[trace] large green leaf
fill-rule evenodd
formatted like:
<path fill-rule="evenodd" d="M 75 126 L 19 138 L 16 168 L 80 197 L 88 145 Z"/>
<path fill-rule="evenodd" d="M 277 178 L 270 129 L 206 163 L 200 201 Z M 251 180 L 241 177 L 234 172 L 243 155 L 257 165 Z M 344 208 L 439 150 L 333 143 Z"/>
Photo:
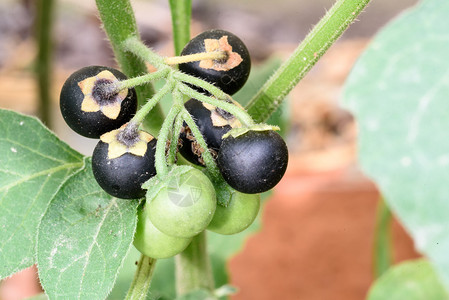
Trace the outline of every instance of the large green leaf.
<path fill-rule="evenodd" d="M 354 68 L 347 81 L 344 94 L 344 103 L 355 115 L 358 122 L 359 134 L 359 153 L 361 165 L 364 171 L 375 180 L 389 205 L 412 236 L 419 251 L 428 256 L 448 289 L 449 287 L 449 141 L 448 135 L 449 121 L 449 0 L 426 0 L 392 22 L 377 35 Z"/>
<path fill-rule="evenodd" d="M 50 299 L 104 299 L 112 289 L 119 269 L 131 246 L 136 224 L 136 211 L 138 204 L 138 200 L 125 200 L 114 198 L 106 194 L 97 184 L 92 173 L 90 160 L 87 160 L 85 168 L 70 178 L 63 186 L 50 205 L 42 220 L 39 229 L 37 251 L 37 259 L 40 279 L 43 286 Z"/>
<path fill-rule="evenodd" d="M 83 165 L 82 156 L 60 140 L 37 119 L 6 110 L 0 110 L 0 279 L 8 276 L 35 263 L 35 245 L 38 225 L 48 205 L 64 181 Z"/>
<path fill-rule="evenodd" d="M 378 279 L 371 288 L 368 294 L 367 300 L 401 300 L 405 299 L 410 300 L 445 300 L 449 299 L 449 296 L 439 280 L 434 270 L 428 261 L 423 259 L 410 261 L 399 264 L 391 268 Z"/>

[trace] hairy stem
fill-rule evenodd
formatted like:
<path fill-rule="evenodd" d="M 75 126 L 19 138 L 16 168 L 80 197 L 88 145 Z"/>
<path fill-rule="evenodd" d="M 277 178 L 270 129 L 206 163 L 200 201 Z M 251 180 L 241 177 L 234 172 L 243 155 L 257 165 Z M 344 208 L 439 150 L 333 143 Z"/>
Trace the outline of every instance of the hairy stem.
<path fill-rule="evenodd" d="M 163 58 L 154 52 L 149 48 L 138 38 L 134 36 L 132 36 L 122 42 L 122 46 L 125 51 L 131 53 L 136 57 L 142 60 L 151 64 L 157 69 L 161 69 L 166 67 Z"/>
<path fill-rule="evenodd" d="M 190 245 L 181 253 L 176 256 L 176 285 L 177 295 L 179 296 L 197 289 L 206 289 L 213 292 L 214 286 L 214 282 L 210 260 L 207 252 L 206 231 L 203 232 L 194 237 Z"/>
<path fill-rule="evenodd" d="M 175 55 L 180 55 L 183 48 L 187 43 L 190 39 L 190 32 L 191 10 L 191 0 L 169 0 L 171 12 L 172 19 L 173 37 L 174 41 Z"/>
<path fill-rule="evenodd" d="M 157 105 L 160 100 L 168 93 L 173 90 L 174 86 L 174 82 L 173 81 L 169 81 L 150 99 L 140 108 L 132 119 L 131 121 L 135 123 L 141 123 L 149 112 L 153 109 L 153 107 Z"/>
<path fill-rule="evenodd" d="M 237 106 L 232 103 L 207 96 L 203 94 L 198 92 L 184 84 L 180 83 L 179 82 L 178 87 L 181 92 L 186 95 L 197 100 L 207 103 L 220 108 L 230 113 L 240 120 L 244 126 L 248 127 L 255 124 L 253 120 L 252 120 L 251 116 L 246 113 L 243 109 Z M 230 99 L 232 98 L 227 98 Z"/>
<path fill-rule="evenodd" d="M 343 33 L 347 28 L 363 10 L 370 0 L 337 0 L 332 7 L 312 30 L 289 58 L 273 75 L 262 87 L 250 101 L 247 106 L 248 113 L 254 118 L 256 122 L 265 122 L 269 117 L 279 106 L 287 95 L 315 64 L 329 48 Z"/>
<path fill-rule="evenodd" d="M 169 68 L 165 68 L 154 72 L 139 76 L 129 79 L 121 81 L 116 84 L 116 92 L 128 88 L 130 88 L 145 84 L 155 80 L 160 79 L 167 75 L 170 71 Z"/>
<path fill-rule="evenodd" d="M 392 247 L 391 226 L 392 216 L 391 212 L 385 202 L 382 196 L 379 200 L 376 215 L 376 223 L 374 241 L 374 260 L 373 258 L 374 266 L 374 274 L 375 278 L 379 277 L 391 266 L 392 262 L 392 253 L 393 245 Z"/>
<path fill-rule="evenodd" d="M 193 134 L 196 140 L 200 146 L 205 151 L 202 153 L 202 157 L 206 165 L 208 172 L 215 178 L 220 178 L 220 172 L 216 164 L 214 159 L 211 154 L 203 137 L 198 127 L 189 112 L 184 108 L 182 113 L 182 117 L 185 121 L 189 127 Z"/>
<path fill-rule="evenodd" d="M 226 52 L 222 51 L 218 51 L 214 52 L 204 52 L 187 55 L 180 56 L 168 57 L 164 59 L 165 63 L 170 65 L 174 65 L 178 64 L 204 60 L 220 60 L 226 58 L 227 56 Z"/>
<path fill-rule="evenodd" d="M 149 289 L 152 277 L 156 264 L 156 260 L 152 258 L 146 256 L 142 254 L 138 264 L 137 270 L 134 277 L 125 299 L 128 300 L 143 300 L 147 299 L 147 296 Z"/>
<path fill-rule="evenodd" d="M 171 108 L 161 128 L 156 147 L 155 160 L 155 165 L 157 174 L 160 178 L 164 178 L 168 171 L 167 161 L 166 156 L 166 141 L 167 141 L 173 126 L 174 121 L 178 114 L 182 109 L 183 107 L 175 104 Z"/>
<path fill-rule="evenodd" d="M 116 58 L 122 71 L 130 78 L 142 75 L 148 73 L 145 63 L 131 53 L 126 51 L 122 46 L 125 41 L 130 38 L 140 39 L 133 11 L 129 0 L 123 0 L 119 1 L 113 0 L 96 0 L 97 7 L 106 33 L 110 41 Z M 163 114 L 159 105 L 156 105 L 146 118 L 143 125 L 145 129 L 156 137 L 163 121 Z M 139 104 L 143 105 L 147 99 L 150 99 L 154 93 L 153 85 L 150 83 L 136 87 Z"/>

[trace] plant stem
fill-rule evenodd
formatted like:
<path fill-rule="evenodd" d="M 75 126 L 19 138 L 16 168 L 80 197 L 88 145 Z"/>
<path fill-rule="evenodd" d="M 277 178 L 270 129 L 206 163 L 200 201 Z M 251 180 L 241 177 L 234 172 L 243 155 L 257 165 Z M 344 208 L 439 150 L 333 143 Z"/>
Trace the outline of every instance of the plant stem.
<path fill-rule="evenodd" d="M 178 114 L 182 109 L 183 107 L 175 104 L 171 108 L 161 128 L 156 147 L 155 160 L 155 166 L 157 174 L 160 178 L 164 178 L 167 175 L 168 171 L 166 155 L 166 141 L 167 141 L 175 119 Z"/>
<path fill-rule="evenodd" d="M 187 110 L 183 107 L 182 117 L 185 121 L 189 127 L 193 134 L 196 140 L 200 146 L 205 151 L 202 153 L 202 157 L 206 165 L 207 169 L 214 179 L 220 177 L 220 172 L 216 164 L 214 159 L 211 154 L 203 137 L 198 127 L 192 117 Z"/>
<path fill-rule="evenodd" d="M 132 37 L 139 40 L 139 35 L 133 11 L 129 0 L 123 0 L 119 1 L 113 0 L 95 0 L 99 11 L 100 17 L 107 35 L 110 40 L 114 53 L 120 67 L 127 76 L 131 78 L 148 73 L 147 66 L 141 60 L 131 53 L 125 51 L 122 46 L 123 42 Z M 163 121 L 163 114 L 159 105 L 156 105 L 146 118 L 144 124 L 145 129 L 156 137 Z M 140 86 L 136 87 L 139 104 L 142 105 L 155 93 L 151 82 Z"/>
<path fill-rule="evenodd" d="M 214 282 L 211 265 L 207 251 L 206 231 L 204 231 L 193 238 L 191 243 L 183 252 L 176 256 L 176 285 L 177 295 L 179 296 L 197 289 L 205 289 L 211 291 L 214 289 Z"/>
<path fill-rule="evenodd" d="M 393 247 L 392 245 L 391 228 L 392 216 L 391 212 L 385 202 L 382 196 L 379 200 L 377 209 L 376 218 L 376 223 L 374 241 L 374 256 L 373 260 L 374 266 L 374 277 L 377 278 L 381 276 L 392 264 L 392 251 Z"/>
<path fill-rule="evenodd" d="M 49 127 L 51 127 L 51 98 L 50 94 L 52 64 L 51 56 L 52 52 L 52 31 L 54 4 L 54 0 L 39 0 L 37 3 L 37 16 L 36 21 L 38 50 L 36 62 L 36 77 L 38 82 L 39 98 L 39 111 L 38 113 L 41 121 Z"/>
<path fill-rule="evenodd" d="M 198 92 L 193 89 L 182 83 L 178 83 L 178 87 L 181 92 L 186 95 L 190 97 L 198 100 L 212 105 L 220 108 L 230 113 L 239 119 L 245 127 L 250 127 L 248 126 L 254 125 L 254 121 L 252 120 L 251 116 L 247 114 L 245 110 L 231 103 L 225 101 L 210 97 Z"/>
<path fill-rule="evenodd" d="M 143 75 L 125 80 L 119 82 L 116 87 L 116 92 L 120 91 L 121 90 L 134 87 L 145 84 L 152 81 L 163 78 L 170 71 L 169 68 L 165 68 L 154 72 Z"/>
<path fill-rule="evenodd" d="M 150 99 L 140 108 L 132 119 L 131 121 L 134 123 L 141 123 L 149 112 L 153 109 L 153 107 L 157 105 L 160 100 L 168 93 L 173 90 L 174 86 L 174 82 L 173 81 L 169 81 Z"/>
<path fill-rule="evenodd" d="M 287 95 L 315 64 L 320 58 L 329 48 L 343 33 L 347 28 L 363 10 L 370 0 L 337 0 L 333 6 L 312 30 L 294 52 L 262 87 L 251 100 L 247 106 L 248 113 L 254 118 L 256 122 L 265 122 L 269 117 L 279 106 Z"/>
<path fill-rule="evenodd" d="M 222 51 L 217 51 L 215 52 L 204 52 L 187 55 L 170 57 L 165 58 L 164 61 L 166 64 L 173 65 L 184 63 L 193 62 L 193 61 L 210 60 L 218 60 L 226 58 L 227 56 L 226 52 Z"/>
<path fill-rule="evenodd" d="M 183 48 L 187 43 L 190 39 L 190 32 L 191 10 L 191 0 L 169 0 L 171 12 L 172 19 L 173 37 L 174 41 L 175 55 L 180 55 Z"/>
<path fill-rule="evenodd" d="M 188 83 L 192 85 L 198 86 L 202 88 L 211 94 L 218 99 L 224 100 L 230 98 L 230 96 L 225 93 L 221 90 L 212 84 L 201 79 L 181 72 L 177 72 L 173 74 L 174 78 L 180 81 Z"/>
<path fill-rule="evenodd" d="M 152 258 L 146 256 L 142 254 L 139 261 L 136 273 L 126 296 L 125 300 L 143 300 L 147 299 L 147 296 L 151 281 L 153 273 L 155 268 L 156 260 Z"/>
<path fill-rule="evenodd" d="M 166 65 L 163 58 L 154 52 L 144 44 L 141 40 L 134 36 L 133 36 L 123 41 L 122 45 L 124 50 L 149 63 L 157 69 L 161 69 L 167 66 Z"/>

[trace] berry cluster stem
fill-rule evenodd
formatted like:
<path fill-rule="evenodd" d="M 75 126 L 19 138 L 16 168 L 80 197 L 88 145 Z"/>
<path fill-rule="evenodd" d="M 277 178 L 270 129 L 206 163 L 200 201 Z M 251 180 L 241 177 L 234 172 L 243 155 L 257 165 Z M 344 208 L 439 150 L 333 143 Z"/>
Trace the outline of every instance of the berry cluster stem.
<path fill-rule="evenodd" d="M 182 119 L 184 119 L 187 124 L 192 132 L 196 140 L 200 146 L 204 151 L 202 154 L 202 157 L 210 174 L 215 178 L 220 176 L 220 172 L 216 164 L 214 159 L 211 154 L 203 137 L 198 127 L 192 117 L 184 107 L 181 115 Z"/>
<path fill-rule="evenodd" d="M 122 44 L 123 49 L 128 52 L 133 54 L 138 57 L 154 66 L 157 69 L 163 69 L 166 65 L 163 58 L 154 52 L 141 41 L 141 40 L 134 36 L 129 38 L 125 40 Z"/>
<path fill-rule="evenodd" d="M 186 94 L 190 97 L 198 100 L 212 105 L 220 108 L 230 113 L 239 119 L 245 127 L 248 127 L 254 125 L 254 121 L 252 119 L 249 114 L 247 114 L 244 110 L 237 106 L 224 100 L 226 99 L 231 99 L 229 95 L 227 98 L 222 98 L 217 99 L 212 97 L 209 97 L 203 94 L 198 92 L 184 84 L 180 83 L 182 84 L 178 84 L 178 87 L 182 93 Z M 220 101 L 219 99 L 224 99 Z"/>
<path fill-rule="evenodd" d="M 226 99 L 230 97 L 230 96 L 225 93 L 221 90 L 212 84 L 201 79 L 181 72 L 177 72 L 173 74 L 174 79 L 183 82 L 200 87 L 207 91 L 212 95 L 218 99 Z"/>
<path fill-rule="evenodd" d="M 161 128 L 156 147 L 155 160 L 155 165 L 157 174 L 160 178 L 164 178 L 168 173 L 168 169 L 166 155 L 166 141 L 167 141 L 175 119 L 180 112 L 183 108 L 182 106 L 174 104 L 171 108 Z"/>
<path fill-rule="evenodd" d="M 132 78 L 126 80 L 120 81 L 115 85 L 115 92 L 118 92 L 124 89 L 132 88 L 141 85 L 148 83 L 152 81 L 160 79 L 166 77 L 170 70 L 169 68 L 164 68 L 162 69 L 155 71 L 157 72 L 150 73 Z"/>
<path fill-rule="evenodd" d="M 138 263 L 137 272 L 136 270 L 135 276 L 132 282 L 129 290 L 124 300 L 142 300 L 146 299 L 155 267 L 156 263 L 155 259 L 148 257 L 142 254 L 140 259 Z"/>
<path fill-rule="evenodd" d="M 132 118 L 131 122 L 137 123 L 141 123 L 149 112 L 152 110 L 155 105 L 157 105 L 160 100 L 167 94 L 171 91 L 173 90 L 175 84 L 174 82 L 169 80 L 154 96 L 146 102 L 144 106 L 143 106 L 137 111 L 136 115 Z"/>
<path fill-rule="evenodd" d="M 165 63 L 171 65 L 176 65 L 178 64 L 191 62 L 205 60 L 221 60 L 226 58 L 227 56 L 226 52 L 222 51 L 218 51 L 214 52 L 206 52 L 198 53 L 187 55 L 170 57 L 166 57 L 164 60 Z"/>

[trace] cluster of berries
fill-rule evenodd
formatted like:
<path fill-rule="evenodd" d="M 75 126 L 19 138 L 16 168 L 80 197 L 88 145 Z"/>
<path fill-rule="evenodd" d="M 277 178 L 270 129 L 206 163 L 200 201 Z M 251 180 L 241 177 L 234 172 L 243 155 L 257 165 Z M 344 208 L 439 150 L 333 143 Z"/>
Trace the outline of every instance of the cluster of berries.
<path fill-rule="evenodd" d="M 181 74 L 176 80 L 171 89 L 198 96 L 183 103 L 183 114 L 178 110 L 173 118 L 163 124 L 169 124 L 172 138 L 159 135 L 159 140 L 141 129 L 142 118 L 137 119 L 137 97 L 133 85 L 123 73 L 112 68 L 99 66 L 85 67 L 72 74 L 63 85 L 60 97 L 60 108 L 65 121 L 74 131 L 86 137 L 100 139 L 92 154 L 92 167 L 94 176 L 100 186 L 110 195 L 125 199 L 137 199 L 146 196 L 146 201 L 139 210 L 139 220 L 134 243 L 139 250 L 148 256 L 156 258 L 170 257 L 184 250 L 195 235 L 206 229 L 225 234 L 234 234 L 247 228 L 254 220 L 258 213 L 261 193 L 269 190 L 279 182 L 286 170 L 288 158 L 287 146 L 279 134 L 274 131 L 272 126 L 257 124 L 247 124 L 235 114 L 235 109 L 246 114 L 243 108 L 229 96 L 238 91 L 247 81 L 251 66 L 248 50 L 241 40 L 233 34 L 222 30 L 209 30 L 195 37 L 184 48 L 180 57 L 191 58 L 179 64 L 179 71 L 167 65 L 170 70 L 163 74 Z M 167 160 L 167 151 L 174 150 L 196 166 L 177 165 Z M 228 96 L 219 99 L 206 88 L 212 84 Z M 212 177 L 206 155 L 219 171 Z M 201 79 L 200 81 L 181 80 L 185 74 Z M 211 54 L 216 55 L 208 59 L 203 54 Z"/>

